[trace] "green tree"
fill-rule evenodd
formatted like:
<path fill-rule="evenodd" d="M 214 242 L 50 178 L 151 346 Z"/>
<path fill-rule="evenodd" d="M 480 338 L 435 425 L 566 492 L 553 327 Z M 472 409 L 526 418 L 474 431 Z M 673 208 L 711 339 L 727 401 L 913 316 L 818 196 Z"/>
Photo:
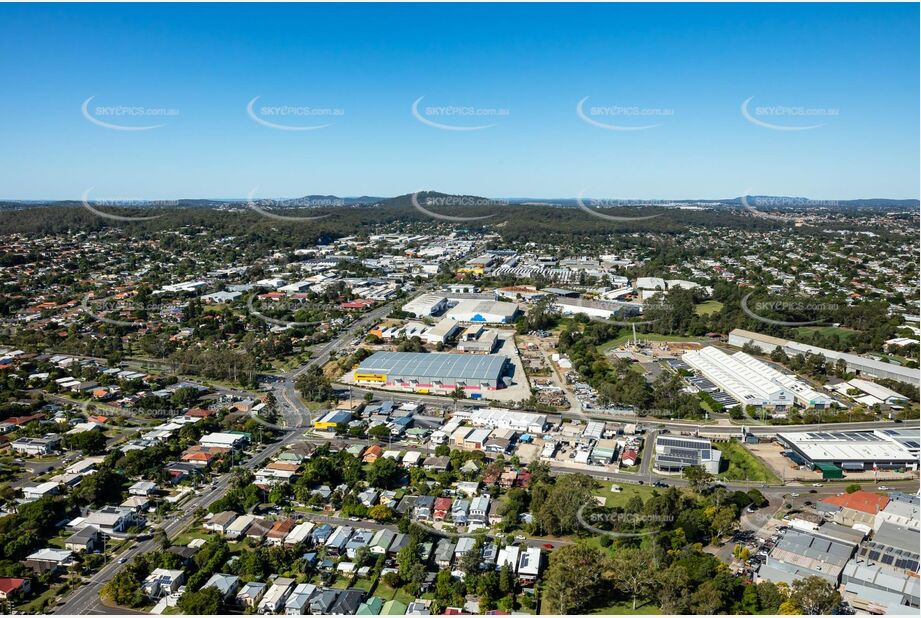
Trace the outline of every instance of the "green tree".
<path fill-rule="evenodd" d="M 371 486 L 384 489 L 391 489 L 397 485 L 402 476 L 402 470 L 395 460 L 388 457 L 381 457 L 372 463 L 366 474 L 366 480 Z"/>
<path fill-rule="evenodd" d="M 115 574 L 115 576 L 101 588 L 101 596 L 105 599 L 119 606 L 133 608 L 141 606 L 145 602 L 145 597 L 140 582 L 134 573 L 132 569 L 125 568 Z"/>
<path fill-rule="evenodd" d="M 706 471 L 702 466 L 695 465 L 685 467 L 682 471 L 682 475 L 688 482 L 693 490 L 699 494 L 713 482 L 713 475 Z"/>
<path fill-rule="evenodd" d="M 806 615 L 823 615 L 832 614 L 837 609 L 841 602 L 841 595 L 832 583 L 818 576 L 810 576 L 804 579 L 794 581 L 791 588 L 790 600 Z"/>
<path fill-rule="evenodd" d="M 650 592 L 655 581 L 655 570 L 650 568 L 652 557 L 648 551 L 629 547 L 622 547 L 615 552 L 611 567 L 612 579 L 615 587 L 632 597 L 633 610 L 636 610 L 637 598 L 646 595 Z"/>
<path fill-rule="evenodd" d="M 384 424 L 379 424 L 370 428 L 368 431 L 368 436 L 377 440 L 386 440 L 390 435 L 390 429 Z"/>
<path fill-rule="evenodd" d="M 295 386 L 304 398 L 311 401 L 326 401 L 332 398 L 334 394 L 330 381 L 325 375 L 319 365 L 311 365 L 296 381 Z"/>
<path fill-rule="evenodd" d="M 756 586 L 758 597 L 758 602 L 759 608 L 768 612 L 777 612 L 781 604 L 786 600 L 784 595 L 775 583 L 766 580 L 758 583 Z"/>
<path fill-rule="evenodd" d="M 592 493 L 595 484 L 592 478 L 583 474 L 566 474 L 559 476 L 535 514 L 535 521 L 541 530 L 553 535 L 558 535 L 570 533 L 578 529 L 581 525 L 577 518 L 580 511 L 593 500 Z"/>
<path fill-rule="evenodd" d="M 107 439 L 103 432 L 94 430 L 84 431 L 74 434 L 65 434 L 64 439 L 64 443 L 67 448 L 72 449 L 81 450 L 83 454 L 89 456 L 101 454 L 105 451 Z"/>
<path fill-rule="evenodd" d="M 216 615 L 222 613 L 222 598 L 218 589 L 212 586 L 195 591 L 187 591 L 179 598 L 178 606 L 186 615 Z"/>
<path fill-rule="evenodd" d="M 609 572 L 610 568 L 609 560 L 603 550 L 580 544 L 572 544 L 554 550 L 550 555 L 550 563 L 545 575 L 543 590 L 543 599 L 548 613 L 561 614 L 584 613 L 598 606 L 606 597 L 611 585 Z"/>
<path fill-rule="evenodd" d="M 748 614 L 756 614 L 760 608 L 760 601 L 756 585 L 749 584 L 744 589 L 741 601 L 742 606 Z"/>
<path fill-rule="evenodd" d="M 391 522 L 394 518 L 394 512 L 389 507 L 382 504 L 372 506 L 368 511 L 368 516 L 379 522 Z"/>

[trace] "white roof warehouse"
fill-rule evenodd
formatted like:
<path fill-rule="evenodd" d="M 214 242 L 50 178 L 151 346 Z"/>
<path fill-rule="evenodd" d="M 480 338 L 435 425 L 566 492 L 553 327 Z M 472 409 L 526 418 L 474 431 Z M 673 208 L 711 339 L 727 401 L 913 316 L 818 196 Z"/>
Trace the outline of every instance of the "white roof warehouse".
<path fill-rule="evenodd" d="M 355 381 L 361 383 L 374 383 L 407 388 L 422 389 L 428 388 L 453 390 L 457 386 L 467 389 L 489 388 L 494 389 L 499 387 L 508 363 L 507 356 L 493 354 L 476 356 L 444 353 L 377 352 L 360 363 L 354 374 Z"/>
<path fill-rule="evenodd" d="M 735 329 L 729 333 L 729 345 L 741 347 L 750 342 L 764 352 L 769 353 L 780 346 L 788 356 L 812 354 L 820 354 L 833 363 L 839 359 L 845 360 L 848 371 L 862 377 L 866 376 L 894 380 L 918 387 L 921 380 L 918 369 L 914 369 L 854 354 L 841 352 L 777 338 L 741 329 Z"/>
<path fill-rule="evenodd" d="M 876 468 L 917 469 L 918 464 L 917 450 L 913 454 L 910 449 L 918 447 L 917 430 L 908 430 L 910 435 L 906 436 L 896 430 L 874 430 L 870 431 L 841 431 L 782 433 L 777 435 L 778 441 L 788 448 L 806 463 L 813 465 L 820 463 L 831 464 L 846 470 L 860 471 Z"/>
<path fill-rule="evenodd" d="M 794 376 L 783 374 L 767 364 L 743 352 L 739 352 L 729 355 L 713 347 L 706 347 L 699 351 L 689 351 L 682 356 L 682 360 L 695 369 L 743 405 L 764 406 L 785 409 L 795 403 L 803 407 L 825 408 L 835 403 L 832 398 L 811 388 L 808 384 Z"/>

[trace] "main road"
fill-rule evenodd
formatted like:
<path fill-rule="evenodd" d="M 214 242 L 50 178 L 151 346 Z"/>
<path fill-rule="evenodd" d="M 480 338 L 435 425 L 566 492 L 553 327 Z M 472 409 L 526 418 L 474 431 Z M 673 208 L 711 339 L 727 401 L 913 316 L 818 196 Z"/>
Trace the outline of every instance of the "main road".
<path fill-rule="evenodd" d="M 281 409 L 287 432 L 281 440 L 265 447 L 251 456 L 242 465 L 253 469 L 264 463 L 286 446 L 303 437 L 300 430 L 309 425 L 311 420 L 310 411 L 301 401 L 296 392 L 295 382 L 309 367 L 326 362 L 331 351 L 343 348 L 356 331 L 385 316 L 390 310 L 389 305 L 383 305 L 359 319 L 337 337 L 314 349 L 310 359 L 303 365 L 281 376 L 273 388 L 278 394 L 278 398 L 286 403 Z M 108 563 L 76 589 L 53 613 L 74 615 L 79 614 L 110 613 L 111 609 L 102 604 L 99 595 L 101 588 L 114 577 L 123 564 L 132 561 L 137 555 L 157 549 L 157 540 L 150 539 L 136 543 L 119 554 L 117 559 Z M 181 511 L 160 526 L 170 540 L 175 539 L 194 521 L 196 512 L 200 509 L 206 509 L 225 494 L 232 480 L 232 475 L 225 474 L 211 485 L 206 487 L 180 506 Z"/>
<path fill-rule="evenodd" d="M 285 403 L 282 407 L 286 433 L 282 439 L 253 454 L 243 463 L 246 467 L 255 468 L 271 458 L 283 448 L 299 439 L 303 440 L 302 429 L 311 425 L 311 412 L 298 396 L 295 384 L 298 378 L 311 367 L 326 362 L 331 352 L 344 348 L 352 337 L 363 335 L 368 325 L 385 317 L 391 310 L 391 303 L 386 303 L 364 315 L 335 338 L 313 349 L 309 360 L 301 366 L 283 374 L 271 376 L 274 380 L 272 389 L 276 394 L 276 399 Z M 99 595 L 101 587 L 114 577 L 122 565 L 142 553 L 155 550 L 157 542 L 153 539 L 136 543 L 120 553 L 117 560 L 108 563 L 77 589 L 53 612 L 57 614 L 90 614 L 111 613 L 112 609 L 102 604 Z M 198 509 L 206 509 L 226 493 L 233 476 L 226 474 L 180 506 L 181 511 L 160 527 L 170 540 L 175 539 L 194 521 Z M 655 432 L 662 429 L 690 432 L 740 434 L 743 427 L 736 425 L 696 425 L 687 423 L 638 417 L 618 417 L 606 414 L 574 413 L 562 412 L 563 418 L 590 418 L 600 420 L 624 420 L 628 422 L 641 422 Z M 908 421 L 900 425 L 876 422 L 843 423 L 790 426 L 747 426 L 750 432 L 760 435 L 771 435 L 781 431 L 822 431 L 848 429 L 872 429 L 884 426 L 893 427 L 918 428 L 918 421 Z M 651 447 L 646 446 L 639 473 L 591 472 L 599 481 L 646 482 L 651 478 L 650 467 Z M 364 389 L 352 386 L 352 391 L 360 393 L 369 392 L 397 401 L 415 401 L 449 406 L 454 403 L 446 398 L 408 393 Z M 791 489 L 780 486 L 773 486 L 762 489 L 767 493 L 778 495 L 788 493 Z M 838 488 L 830 483 L 818 491 L 823 494 L 837 492 Z M 552 466 L 553 474 L 577 471 L 568 468 Z M 684 479 L 674 478 L 665 481 L 673 485 L 685 485 Z M 730 484 L 729 488 L 743 489 L 758 485 L 748 484 Z M 486 401 L 472 405 L 489 405 Z"/>

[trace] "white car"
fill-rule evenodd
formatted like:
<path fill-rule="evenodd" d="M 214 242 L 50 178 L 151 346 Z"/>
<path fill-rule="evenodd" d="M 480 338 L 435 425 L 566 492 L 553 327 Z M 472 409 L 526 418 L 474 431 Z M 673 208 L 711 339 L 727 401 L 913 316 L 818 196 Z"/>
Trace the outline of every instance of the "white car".
<path fill-rule="evenodd" d="M 882 485 L 877 488 L 877 489 L 881 491 L 887 491 L 891 489 L 890 487 L 883 485 Z"/>
<path fill-rule="evenodd" d="M 794 492 L 790 494 L 790 496 L 795 498 L 800 496 L 800 494 L 795 492 Z"/>
<path fill-rule="evenodd" d="M 814 483 L 813 482 L 812 487 L 822 487 L 825 486 L 821 483 Z"/>

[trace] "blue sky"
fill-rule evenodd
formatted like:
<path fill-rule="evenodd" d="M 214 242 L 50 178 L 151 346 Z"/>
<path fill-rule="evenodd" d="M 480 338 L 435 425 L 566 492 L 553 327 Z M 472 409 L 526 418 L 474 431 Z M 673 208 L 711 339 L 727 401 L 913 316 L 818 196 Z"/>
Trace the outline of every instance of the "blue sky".
<path fill-rule="evenodd" d="M 5 87 L 0 103 L 0 197 L 18 199 L 78 198 L 92 187 L 92 198 L 155 199 L 323 194 L 391 196 L 425 189 L 490 196 L 596 196 L 632 198 L 730 197 L 748 193 L 839 199 L 875 197 L 918 198 L 919 177 L 919 6 L 907 4 L 697 5 L 106 5 L 0 5 L 0 68 Z M 256 120 L 288 126 L 330 125 L 316 130 L 278 130 Z M 142 108 L 142 114 L 113 115 L 115 106 Z M 164 125 L 150 130 L 116 130 L 98 123 L 129 127 Z M 464 128 L 492 125 L 478 130 L 446 130 L 425 122 Z M 747 120 L 740 107 L 750 97 Z M 258 95 L 252 115 L 246 105 Z M 411 108 L 420 96 L 419 117 Z"/>

